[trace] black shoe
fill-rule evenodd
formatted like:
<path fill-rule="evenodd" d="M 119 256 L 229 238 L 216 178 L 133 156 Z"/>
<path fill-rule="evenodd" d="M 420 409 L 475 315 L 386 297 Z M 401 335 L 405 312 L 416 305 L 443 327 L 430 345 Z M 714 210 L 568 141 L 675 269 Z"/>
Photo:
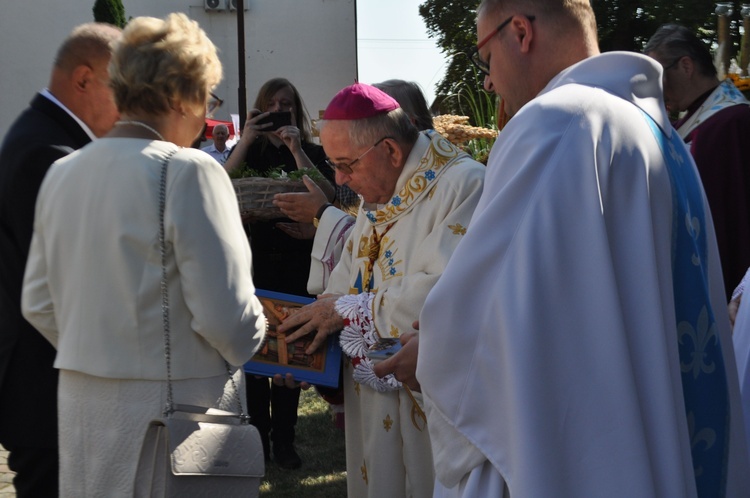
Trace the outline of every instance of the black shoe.
<path fill-rule="evenodd" d="M 279 466 L 285 469 L 297 469 L 302 465 L 302 461 L 295 449 L 292 443 L 274 443 L 273 448 L 273 453 L 274 459 Z"/>

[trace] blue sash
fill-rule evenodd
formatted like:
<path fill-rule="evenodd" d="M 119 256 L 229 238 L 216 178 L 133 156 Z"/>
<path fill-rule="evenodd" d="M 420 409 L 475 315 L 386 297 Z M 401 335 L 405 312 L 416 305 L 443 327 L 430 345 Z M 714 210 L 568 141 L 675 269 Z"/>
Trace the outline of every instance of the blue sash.
<path fill-rule="evenodd" d="M 729 399 L 722 350 L 710 301 L 707 268 L 706 214 L 703 207 L 703 198 L 700 181 L 679 133 L 673 132 L 671 140 L 647 113 L 643 112 L 663 154 L 671 181 L 673 206 L 672 241 L 672 273 L 683 393 L 691 445 L 696 484 L 699 497 L 725 497 L 729 436 Z"/>

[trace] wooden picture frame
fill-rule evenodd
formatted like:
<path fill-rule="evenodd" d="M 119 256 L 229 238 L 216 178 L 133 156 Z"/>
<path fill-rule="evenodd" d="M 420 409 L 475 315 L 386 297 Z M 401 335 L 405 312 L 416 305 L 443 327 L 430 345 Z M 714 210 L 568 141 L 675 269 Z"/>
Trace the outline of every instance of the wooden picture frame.
<path fill-rule="evenodd" d="M 277 333 L 276 328 L 283 320 L 305 305 L 313 302 L 314 298 L 293 295 L 271 291 L 256 289 L 256 295 L 263 306 L 268 323 L 268 331 L 262 347 L 244 366 L 245 372 L 257 375 L 272 377 L 276 374 L 292 373 L 296 381 L 305 381 L 311 384 L 337 388 L 341 364 L 341 350 L 338 337 L 330 337 L 325 345 L 310 355 L 304 353 L 315 335 L 310 334 L 281 348 L 277 347 L 284 341 L 284 336 Z"/>

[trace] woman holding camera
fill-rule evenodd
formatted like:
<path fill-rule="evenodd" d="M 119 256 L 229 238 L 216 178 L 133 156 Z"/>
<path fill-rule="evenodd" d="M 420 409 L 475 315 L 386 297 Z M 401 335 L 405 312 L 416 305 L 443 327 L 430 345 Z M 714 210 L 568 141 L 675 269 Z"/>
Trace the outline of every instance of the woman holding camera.
<path fill-rule="evenodd" d="M 273 78 L 262 86 L 255 100 L 254 107 L 248 114 L 241 137 L 224 166 L 228 173 L 240 168 L 244 165 L 262 173 L 281 165 L 286 172 L 294 170 L 317 167 L 325 162 L 325 156 L 322 147 L 311 142 L 311 125 L 299 93 L 292 83 L 283 78 Z M 268 119 L 273 113 L 286 112 L 290 113 L 291 123 L 278 126 Z"/>
<path fill-rule="evenodd" d="M 334 200 L 334 173 L 326 164 L 326 155 L 322 147 L 312 143 L 311 124 L 299 93 L 291 82 L 283 78 L 275 78 L 266 82 L 259 91 L 253 109 L 248 115 L 241 138 L 230 154 L 224 166 L 227 171 L 247 167 L 262 175 L 278 167 L 287 172 L 312 168 L 318 168 L 330 182 L 327 192 L 328 200 Z M 286 217 L 268 221 L 246 220 L 245 228 L 250 238 L 253 257 L 253 280 L 256 288 L 303 296 L 308 296 L 306 288 L 309 273 L 312 241 L 292 238 L 275 225 L 279 222 L 290 222 Z M 269 435 L 272 442 L 274 460 L 283 468 L 298 468 L 302 463 L 293 446 L 300 388 L 276 384 L 280 379 L 269 385 L 269 379 L 247 375 L 249 412 L 262 437 L 266 458 L 270 457 Z M 289 125 L 280 121 L 279 111 L 290 113 Z"/>

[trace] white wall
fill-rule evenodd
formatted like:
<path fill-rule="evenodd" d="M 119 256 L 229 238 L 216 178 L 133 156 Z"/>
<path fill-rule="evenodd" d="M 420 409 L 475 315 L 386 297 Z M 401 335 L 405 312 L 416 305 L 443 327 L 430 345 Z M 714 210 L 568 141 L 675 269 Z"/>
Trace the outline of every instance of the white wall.
<path fill-rule="evenodd" d="M 356 53 L 356 0 L 245 0 L 245 53 L 247 108 L 251 108 L 258 90 L 265 81 L 273 77 L 286 77 L 298 88 L 312 118 L 316 118 L 338 90 L 354 82 L 357 76 Z M 14 119 L 28 104 L 35 92 L 47 85 L 53 59 L 58 46 L 76 24 L 93 21 L 92 8 L 95 0 L 2 0 L 3 11 L 0 15 L 0 137 L 4 136 Z M 184 12 L 199 23 L 219 49 L 225 75 L 215 92 L 226 102 L 214 118 L 229 120 L 229 113 L 238 113 L 238 62 L 236 13 L 231 11 L 206 12 L 202 0 L 123 0 L 127 17 L 146 15 L 160 17 L 175 11 Z"/>

